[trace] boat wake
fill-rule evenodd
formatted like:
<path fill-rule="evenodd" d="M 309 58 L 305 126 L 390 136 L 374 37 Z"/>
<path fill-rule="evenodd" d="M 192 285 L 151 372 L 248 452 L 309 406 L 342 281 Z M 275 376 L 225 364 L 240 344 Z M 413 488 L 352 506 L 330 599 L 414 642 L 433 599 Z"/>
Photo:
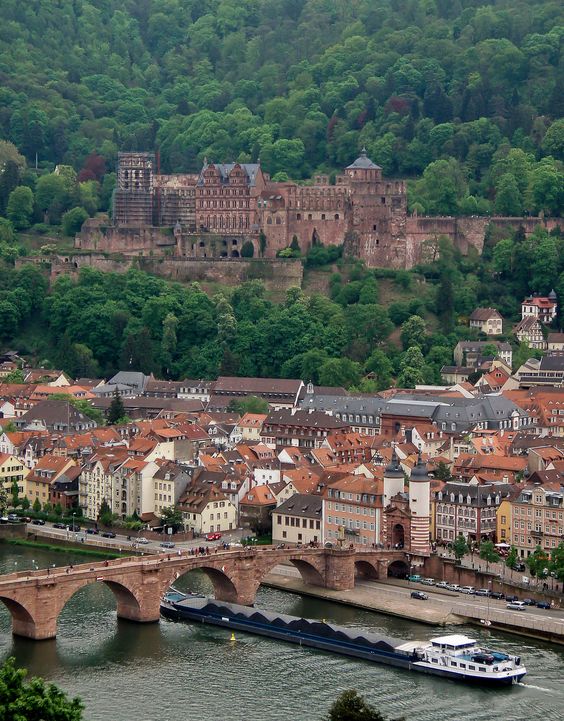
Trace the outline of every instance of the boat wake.
<path fill-rule="evenodd" d="M 527 688 L 531 689 L 538 690 L 548 693 L 553 693 L 553 690 L 527 683 L 519 682 L 517 682 L 516 685 Z"/>

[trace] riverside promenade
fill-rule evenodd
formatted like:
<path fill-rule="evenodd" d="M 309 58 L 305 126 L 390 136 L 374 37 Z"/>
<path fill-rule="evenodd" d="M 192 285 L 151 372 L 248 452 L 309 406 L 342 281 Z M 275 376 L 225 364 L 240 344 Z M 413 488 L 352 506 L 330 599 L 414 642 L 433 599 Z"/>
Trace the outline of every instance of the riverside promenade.
<path fill-rule="evenodd" d="M 564 645 L 564 612 L 560 610 L 544 610 L 530 607 L 525 611 L 508 610 L 504 601 L 489 601 L 485 598 L 465 595 L 428 586 L 392 579 L 381 581 L 357 580 L 354 589 L 342 591 L 306 586 L 291 566 L 279 565 L 264 579 L 262 584 L 281 590 L 331 601 L 355 607 L 426 624 L 438 626 L 468 624 L 475 624 L 483 627 L 482 621 L 490 621 L 489 628 L 510 632 Z M 415 590 L 424 592 L 429 598 L 425 601 L 413 599 L 409 595 Z"/>

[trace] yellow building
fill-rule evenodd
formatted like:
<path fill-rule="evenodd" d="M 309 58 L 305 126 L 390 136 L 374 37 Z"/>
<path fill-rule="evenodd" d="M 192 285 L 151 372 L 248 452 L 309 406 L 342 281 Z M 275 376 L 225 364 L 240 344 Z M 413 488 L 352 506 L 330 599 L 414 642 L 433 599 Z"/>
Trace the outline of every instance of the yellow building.
<path fill-rule="evenodd" d="M 513 545 L 512 536 L 512 508 L 513 498 L 511 497 L 502 500 L 496 514 L 496 537 L 498 542 Z"/>
<path fill-rule="evenodd" d="M 25 479 L 29 471 L 25 466 L 23 462 L 15 456 L 10 454 L 0 453 L 0 482 L 4 488 L 10 499 L 11 495 L 13 482 L 17 480 L 18 486 L 18 491 L 20 496 L 25 495 Z"/>

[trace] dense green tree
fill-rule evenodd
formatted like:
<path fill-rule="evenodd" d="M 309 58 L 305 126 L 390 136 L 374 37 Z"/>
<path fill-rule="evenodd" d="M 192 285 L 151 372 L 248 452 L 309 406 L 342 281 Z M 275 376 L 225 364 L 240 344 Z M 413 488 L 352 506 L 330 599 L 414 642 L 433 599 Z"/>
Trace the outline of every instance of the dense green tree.
<path fill-rule="evenodd" d="M 65 235 L 73 238 L 80 230 L 83 224 L 88 219 L 88 213 L 83 207 L 75 207 L 65 213 L 62 217 L 62 228 Z"/>
<path fill-rule="evenodd" d="M 254 254 L 254 246 L 252 242 L 250 241 L 246 241 L 243 245 L 241 249 L 241 257 L 246 258 L 252 258 Z"/>
<path fill-rule="evenodd" d="M 469 548 L 466 539 L 460 532 L 452 544 L 452 546 L 454 555 L 456 560 L 459 561 L 469 552 Z"/>
<path fill-rule="evenodd" d="M 33 678 L 29 682 L 25 682 L 26 670 L 16 668 L 15 658 L 8 658 L 0 668 L 0 721 L 81 721 L 84 706 L 79 698 L 69 699 L 66 694 L 53 684 L 46 684 L 41 678 Z"/>
<path fill-rule="evenodd" d="M 492 563 L 498 562 L 500 558 L 499 554 L 497 552 L 493 541 L 485 541 L 480 544 L 479 553 L 481 559 L 486 561 L 486 572 L 489 568 L 489 564 Z"/>
<path fill-rule="evenodd" d="M 380 714 L 375 708 L 368 704 L 364 698 L 355 690 L 349 690 L 341 693 L 331 707 L 327 716 L 325 717 L 326 721 L 385 721 L 385 717 Z"/>
<path fill-rule="evenodd" d="M 357 385 L 360 381 L 361 373 L 361 368 L 359 364 L 347 358 L 331 358 L 324 362 L 319 370 L 319 381 L 321 385 L 330 386 L 341 386 L 346 388 Z"/>
<path fill-rule="evenodd" d="M 412 315 L 401 325 L 401 339 L 404 348 L 409 348 L 415 346 L 423 347 L 426 335 L 426 325 L 424 319 L 417 315 Z"/>
<path fill-rule="evenodd" d="M 518 561 L 518 552 L 516 546 L 511 546 L 510 550 L 505 560 L 505 564 L 509 569 L 514 569 Z"/>
<path fill-rule="evenodd" d="M 9 194 L 6 213 L 8 218 L 16 229 L 20 230 L 30 227 L 33 210 L 33 194 L 30 188 L 22 186 L 16 188 Z"/>

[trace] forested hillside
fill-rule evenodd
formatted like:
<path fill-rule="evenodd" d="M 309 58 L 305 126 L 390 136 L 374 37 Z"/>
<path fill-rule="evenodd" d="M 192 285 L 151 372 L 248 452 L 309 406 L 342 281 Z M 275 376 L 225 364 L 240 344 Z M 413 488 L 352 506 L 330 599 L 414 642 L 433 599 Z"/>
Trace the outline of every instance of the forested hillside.
<path fill-rule="evenodd" d="M 0 341 L 36 362 L 49 363 L 77 377 L 111 376 L 117 369 L 132 369 L 176 379 L 188 377 L 215 379 L 218 374 L 300 378 L 324 385 L 340 385 L 372 392 L 388 387 L 394 378 L 401 387 L 441 382 L 440 367 L 452 363 L 452 351 L 458 340 L 478 338 L 477 330 L 468 328 L 468 316 L 476 306 L 494 304 L 503 313 L 509 338 L 512 322 L 519 318 L 520 299 L 533 290 L 547 292 L 553 287 L 564 298 L 564 239 L 539 228 L 534 236 L 526 238 L 522 232 L 486 248 L 485 258 L 460 256 L 444 238 L 439 260 L 411 271 L 368 270 L 359 262 L 336 261 L 338 271 L 329 275 L 328 296 L 290 288 L 280 303 L 271 302 L 260 280 L 208 294 L 197 283 L 185 287 L 133 270 L 123 275 L 82 268 L 78 280 L 60 275 L 47 294 L 47 281 L 38 268 L 28 265 L 16 271 L 12 268 L 0 269 Z M 516 343 L 514 359 L 516 367 L 535 352 Z M 562 327 L 562 303 L 554 328 Z"/>
<path fill-rule="evenodd" d="M 260 158 L 264 168 L 279 177 L 306 178 L 316 170 L 332 171 L 349 163 L 363 144 L 388 175 L 423 176 L 410 190 L 410 205 L 425 213 L 561 213 L 563 204 L 564 115 L 564 5 L 558 0 L 352 0 L 14 0 L 2 0 L 0 30 L 0 139 L 12 141 L 28 160 L 50 171 L 53 163 L 65 163 L 80 172 L 90 152 L 103 156 L 110 171 L 118 150 L 159 149 L 164 171 L 194 171 L 206 157 L 219 160 Z"/>

